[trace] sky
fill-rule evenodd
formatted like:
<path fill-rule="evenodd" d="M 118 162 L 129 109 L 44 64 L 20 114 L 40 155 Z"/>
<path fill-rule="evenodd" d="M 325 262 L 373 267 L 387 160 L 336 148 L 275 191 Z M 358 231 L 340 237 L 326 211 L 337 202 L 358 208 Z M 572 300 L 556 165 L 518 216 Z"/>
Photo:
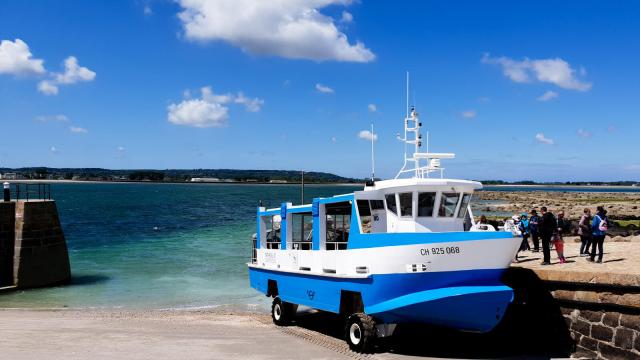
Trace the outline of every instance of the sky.
<path fill-rule="evenodd" d="M 633 1 L 541 1 L 533 2 L 471 1 L 229 0 L 35 1 L 1 0 L 0 5 L 0 167 L 98 167 L 114 169 L 221 168 L 323 171 L 353 178 L 371 176 L 371 123 L 374 127 L 377 178 L 393 178 L 403 163 L 403 144 L 395 138 L 402 129 L 406 110 L 405 73 L 410 72 L 410 103 L 418 109 L 431 152 L 454 152 L 457 159 L 442 161 L 446 176 L 454 178 L 551 181 L 587 181 L 640 180 L 640 21 L 640 3 Z"/>

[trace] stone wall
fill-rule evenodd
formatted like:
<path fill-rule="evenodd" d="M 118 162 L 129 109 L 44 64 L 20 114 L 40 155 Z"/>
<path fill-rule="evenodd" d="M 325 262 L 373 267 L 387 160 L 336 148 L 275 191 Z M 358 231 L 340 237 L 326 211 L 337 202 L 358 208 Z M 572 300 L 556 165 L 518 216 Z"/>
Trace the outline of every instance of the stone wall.
<path fill-rule="evenodd" d="M 572 357 L 592 359 L 640 359 L 640 275 L 581 272 L 574 272 L 558 270 L 532 270 L 520 268 L 512 268 L 504 280 L 516 290 L 515 308 L 524 303 L 528 310 L 541 315 L 531 316 L 528 321 L 521 316 L 514 320 L 519 323 L 533 324 L 539 333 L 547 331 L 554 327 L 553 332 L 559 335 L 560 342 L 556 343 L 556 348 L 568 350 Z M 544 315 L 559 313 L 563 316 L 564 324 L 535 318 Z M 554 301 L 547 301 L 541 306 L 536 305 L 541 303 L 538 299 L 545 296 L 544 292 Z"/>
<path fill-rule="evenodd" d="M 15 285 L 19 288 L 38 287 L 52 285 L 66 282 L 70 280 L 70 267 L 66 242 L 59 220 L 55 201 L 20 201 L 16 203 L 15 247 L 13 277 Z"/>
<path fill-rule="evenodd" d="M 581 310 L 563 306 L 562 310 L 569 325 L 576 344 L 576 351 L 573 357 L 585 357 L 591 359 L 601 358 L 608 359 L 640 359 L 640 315 L 627 314 L 614 311 L 588 310 Z"/>
<path fill-rule="evenodd" d="M 13 285 L 13 263 L 15 236 L 15 202 L 0 202 L 0 287 Z"/>

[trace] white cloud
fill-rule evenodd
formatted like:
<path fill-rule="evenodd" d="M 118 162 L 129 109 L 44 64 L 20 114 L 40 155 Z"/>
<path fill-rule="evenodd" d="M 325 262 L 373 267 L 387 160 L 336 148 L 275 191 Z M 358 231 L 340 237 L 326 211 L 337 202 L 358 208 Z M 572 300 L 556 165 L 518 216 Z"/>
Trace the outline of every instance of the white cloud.
<path fill-rule="evenodd" d="M 328 86 L 317 83 L 315 86 L 316 90 L 322 93 L 329 94 L 335 93 L 334 92 L 334 90 Z"/>
<path fill-rule="evenodd" d="M 536 59 L 532 60 L 525 58 L 521 61 L 516 60 L 506 57 L 492 57 L 486 53 L 481 60 L 485 64 L 499 64 L 502 68 L 503 74 L 513 81 L 521 83 L 528 82 L 535 80 L 541 82 L 552 83 L 562 88 L 583 91 L 587 91 L 593 87 L 591 83 L 581 81 L 576 76 L 576 70 L 571 67 L 569 63 L 560 58 L 546 59 Z M 586 70 L 581 69 L 579 73 L 580 77 L 586 75 Z"/>
<path fill-rule="evenodd" d="M 266 55 L 273 55 L 295 59 L 308 59 L 318 61 L 332 60 L 354 62 L 368 62 L 375 60 L 375 55 L 360 42 L 350 43 L 346 35 L 338 30 L 332 18 L 321 14 L 320 9 L 332 5 L 347 5 L 350 0 L 282 0 L 274 1 L 252 0 L 178 0 L 183 10 L 177 15 L 183 25 L 186 38 L 201 41 L 213 41 L 220 40 L 228 42 L 248 53 Z"/>
<path fill-rule="evenodd" d="M 591 137 L 591 133 L 588 131 L 584 129 L 581 128 L 577 130 L 577 134 L 581 137 L 582 137 L 586 138 Z"/>
<path fill-rule="evenodd" d="M 28 46 L 25 42 L 20 39 L 15 39 L 15 41 L 3 40 L 0 43 L 0 74 L 18 75 L 39 74 L 46 73 L 43 64 L 43 60 L 33 58 Z"/>
<path fill-rule="evenodd" d="M 548 91 L 547 91 L 536 99 L 539 101 L 545 102 L 553 99 L 558 97 L 559 95 L 558 93 L 550 90 Z"/>
<path fill-rule="evenodd" d="M 121 146 L 119 146 L 115 149 L 120 152 L 125 151 L 125 147 Z"/>
<path fill-rule="evenodd" d="M 235 103 L 244 105 L 247 111 L 252 112 L 256 112 L 260 111 L 263 104 L 264 104 L 264 100 L 257 98 L 253 98 L 253 99 L 245 97 L 243 93 L 239 92 L 237 96 L 235 97 L 234 101 Z"/>
<path fill-rule="evenodd" d="M 374 104 L 368 104 L 368 108 L 369 112 L 373 112 L 371 113 L 377 112 L 377 106 Z"/>
<path fill-rule="evenodd" d="M 543 133 L 539 133 L 535 135 L 535 140 L 541 143 L 549 145 L 553 145 L 554 143 L 555 142 L 551 139 L 546 137 L 545 136 Z"/>
<path fill-rule="evenodd" d="M 331 137 L 331 141 L 332 143 L 336 143 L 337 142 L 337 138 L 334 136 L 335 137 Z"/>
<path fill-rule="evenodd" d="M 85 67 L 79 66 L 77 58 L 73 56 L 69 56 L 64 62 L 64 72 L 60 73 L 51 73 L 52 79 L 40 81 L 37 87 L 38 91 L 46 95 L 57 95 L 59 91 L 59 85 L 67 85 L 74 84 L 78 82 L 85 82 L 94 80 L 96 76 L 95 72 Z"/>
<path fill-rule="evenodd" d="M 64 66 L 65 70 L 64 73 L 59 73 L 55 74 L 55 79 L 58 84 L 73 84 L 77 82 L 84 81 L 91 81 L 96 77 L 96 73 L 85 67 L 79 66 L 77 58 L 73 56 L 69 56 L 64 62 Z"/>
<path fill-rule="evenodd" d="M 153 11 L 150 5 L 146 4 L 143 9 L 143 11 L 144 15 L 149 16 L 153 14 Z"/>
<path fill-rule="evenodd" d="M 57 95 L 59 91 L 59 89 L 57 85 L 56 85 L 52 82 L 47 80 L 43 80 L 38 83 L 37 87 L 38 91 L 46 95 Z"/>
<path fill-rule="evenodd" d="M 69 130 L 74 133 L 84 134 L 88 133 L 88 130 L 84 128 L 81 127 L 71 126 L 70 125 Z"/>
<path fill-rule="evenodd" d="M 237 95 L 229 94 L 215 94 L 210 86 L 201 88 L 201 98 L 197 99 L 186 99 L 178 104 L 171 104 L 168 108 L 168 121 L 175 124 L 180 125 L 191 126 L 200 128 L 225 126 L 228 118 L 229 109 L 227 105 L 232 103 L 244 105 L 247 111 L 252 112 L 260 111 L 261 107 L 264 103 L 264 100 L 257 98 L 248 98 L 241 91 Z"/>
<path fill-rule="evenodd" d="M 358 136 L 361 140 L 362 139 L 370 141 L 377 141 L 378 137 L 378 134 L 375 134 L 368 130 L 363 130 L 358 133 Z"/>
<path fill-rule="evenodd" d="M 476 117 L 477 116 L 477 112 L 474 110 L 465 110 L 467 111 L 462 111 L 461 114 L 462 117 L 468 119 L 472 119 Z"/>
<path fill-rule="evenodd" d="M 68 122 L 69 120 L 67 116 L 63 114 L 58 114 L 56 115 L 43 115 L 35 117 L 35 121 L 36 120 L 40 122 L 48 122 L 52 121 L 63 122 Z"/>
<path fill-rule="evenodd" d="M 51 146 L 49 150 L 50 150 L 50 152 L 54 154 L 58 153 L 58 149 L 54 146 Z"/>
<path fill-rule="evenodd" d="M 344 23 L 349 23 L 353 21 L 353 15 L 345 10 L 345 11 L 342 12 L 341 20 L 340 21 Z"/>

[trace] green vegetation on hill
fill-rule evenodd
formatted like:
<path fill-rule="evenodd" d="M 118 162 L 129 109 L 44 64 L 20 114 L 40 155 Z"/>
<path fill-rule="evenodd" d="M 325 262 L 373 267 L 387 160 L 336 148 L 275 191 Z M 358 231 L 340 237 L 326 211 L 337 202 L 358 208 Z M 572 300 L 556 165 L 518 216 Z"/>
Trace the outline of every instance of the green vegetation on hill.
<path fill-rule="evenodd" d="M 62 168 L 28 167 L 26 168 L 0 168 L 0 175 L 3 175 L 3 179 L 14 177 L 18 179 L 67 180 L 118 181 L 142 181 L 165 182 L 185 182 L 197 177 L 203 181 L 212 181 L 216 180 L 222 182 L 301 182 L 301 172 L 293 170 L 247 170 L 225 169 L 178 169 L 156 170 L 141 169 L 121 170 L 116 170 L 97 168 Z M 308 183 L 355 183 L 364 182 L 363 179 L 348 178 L 329 173 L 319 172 L 304 172 L 304 180 Z"/>

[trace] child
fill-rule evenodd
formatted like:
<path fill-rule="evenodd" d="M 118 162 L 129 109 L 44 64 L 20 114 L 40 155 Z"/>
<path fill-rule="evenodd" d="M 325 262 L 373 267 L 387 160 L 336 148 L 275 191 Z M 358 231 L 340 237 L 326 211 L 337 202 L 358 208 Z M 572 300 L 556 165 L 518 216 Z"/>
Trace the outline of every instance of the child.
<path fill-rule="evenodd" d="M 554 246 L 556 250 L 560 263 L 567 263 L 563 253 L 564 247 L 564 242 L 563 238 L 562 233 L 568 226 L 568 222 L 564 218 L 564 212 L 560 211 L 557 216 L 557 228 L 554 234 L 553 239 Z"/>

